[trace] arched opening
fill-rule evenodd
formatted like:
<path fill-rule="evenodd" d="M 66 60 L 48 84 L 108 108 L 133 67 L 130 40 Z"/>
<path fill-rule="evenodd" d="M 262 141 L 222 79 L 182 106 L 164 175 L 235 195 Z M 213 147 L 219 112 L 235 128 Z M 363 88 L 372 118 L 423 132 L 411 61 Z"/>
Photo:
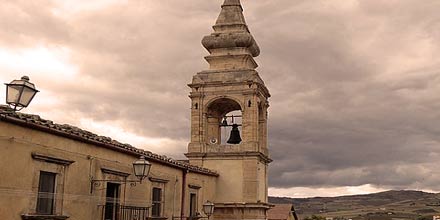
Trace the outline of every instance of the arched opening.
<path fill-rule="evenodd" d="M 224 118 L 222 119 L 221 134 L 221 144 L 239 144 L 236 142 L 241 142 L 242 126 L 242 111 L 240 110 L 235 110 L 237 111 L 232 111 L 226 114 Z M 237 137 L 237 133 L 233 135 L 232 133 L 233 127 L 234 124 L 238 125 L 237 130 L 238 128 L 238 136 Z M 224 124 L 228 126 L 226 126 L 222 125 Z M 226 123 L 223 122 L 226 120 Z M 227 142 L 230 141 L 230 143 Z"/>
<path fill-rule="evenodd" d="M 242 114 L 242 109 L 239 103 L 231 99 L 227 98 L 221 98 L 212 102 L 207 108 L 208 112 L 207 117 L 208 121 L 207 132 L 208 144 L 238 144 L 242 141 L 238 134 L 241 134 Z M 235 133 L 234 134 L 231 139 L 231 133 Z"/>

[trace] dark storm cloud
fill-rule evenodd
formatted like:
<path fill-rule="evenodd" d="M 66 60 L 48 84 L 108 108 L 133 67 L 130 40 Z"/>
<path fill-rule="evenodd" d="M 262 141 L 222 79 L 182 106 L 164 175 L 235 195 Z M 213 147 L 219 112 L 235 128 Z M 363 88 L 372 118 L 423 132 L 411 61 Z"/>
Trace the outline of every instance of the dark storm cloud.
<path fill-rule="evenodd" d="M 440 166 L 437 162 L 440 150 L 440 51 L 440 2 L 435 0 L 419 1 L 414 0 L 392 1 L 322 1 L 262 0 L 258 1 L 243 1 L 246 17 L 251 30 L 262 50 L 262 55 L 256 59 L 260 66 L 258 70 L 272 93 L 270 113 L 270 148 L 274 161 L 271 165 L 270 185 L 278 188 L 352 186 L 368 184 L 388 188 L 419 188 L 439 190 Z M 143 136 L 181 140 L 189 138 L 189 104 L 187 84 L 195 73 L 208 67 L 202 56 L 208 55 L 199 42 L 203 36 L 210 34 L 222 1 L 190 0 L 162 0 L 119 2 L 69 14 L 55 1 L 41 1 L 36 6 L 23 1 L 1 3 L 0 22 L 4 28 L 0 31 L 0 44 L 11 48 L 28 47 L 38 44 L 67 47 L 71 52 L 70 62 L 79 68 L 74 81 L 62 81 L 55 76 L 38 83 L 40 89 L 59 95 L 58 109 L 66 109 L 66 117 L 91 118 L 99 122 L 115 121 L 128 131 Z"/>
<path fill-rule="evenodd" d="M 274 91 L 270 117 L 271 152 L 275 161 L 272 165 L 270 183 L 275 187 L 311 186 L 315 187 L 354 186 L 369 184 L 387 188 L 428 188 L 440 190 L 433 182 L 440 182 L 439 166 L 436 162 L 440 148 L 440 130 L 437 123 L 440 119 L 438 110 L 440 98 L 438 94 L 440 78 L 439 59 L 430 55 L 439 47 L 438 35 L 439 17 L 435 11 L 440 9 L 440 4 L 432 1 L 423 4 L 407 1 L 392 4 L 376 1 L 359 1 L 349 10 L 326 10 L 333 8 L 322 2 L 318 4 L 307 2 L 280 9 L 281 14 L 266 14 L 266 19 L 257 21 L 257 34 L 263 35 L 262 50 L 269 53 L 262 57 L 260 72 L 271 74 L 272 78 L 265 77 L 270 88 L 281 88 Z M 428 42 L 430 52 L 423 54 L 423 41 Z M 264 13 L 264 7 L 255 6 L 257 12 Z M 272 32 L 277 36 L 275 41 L 270 39 Z M 289 18 L 283 25 L 275 23 Z"/>

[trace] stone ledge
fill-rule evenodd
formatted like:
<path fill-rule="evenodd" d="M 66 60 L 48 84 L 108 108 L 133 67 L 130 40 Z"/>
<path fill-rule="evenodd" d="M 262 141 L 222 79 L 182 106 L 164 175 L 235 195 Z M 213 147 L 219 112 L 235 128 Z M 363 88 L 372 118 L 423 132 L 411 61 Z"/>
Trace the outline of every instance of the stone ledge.
<path fill-rule="evenodd" d="M 228 203 L 215 203 L 215 208 L 258 208 L 269 209 L 273 207 L 274 205 L 272 204 L 259 202 L 255 203 L 247 203 L 245 202 L 241 203 L 237 203 L 232 202 Z"/>
<path fill-rule="evenodd" d="M 64 220 L 69 218 L 69 216 L 61 215 L 50 215 L 32 214 L 24 214 L 20 217 L 24 220 Z"/>
<path fill-rule="evenodd" d="M 41 154 L 36 152 L 32 152 L 31 155 L 33 159 L 38 160 L 39 160 L 50 163 L 55 163 L 55 164 L 67 166 L 75 162 L 76 161 L 64 159 L 58 157 Z"/>

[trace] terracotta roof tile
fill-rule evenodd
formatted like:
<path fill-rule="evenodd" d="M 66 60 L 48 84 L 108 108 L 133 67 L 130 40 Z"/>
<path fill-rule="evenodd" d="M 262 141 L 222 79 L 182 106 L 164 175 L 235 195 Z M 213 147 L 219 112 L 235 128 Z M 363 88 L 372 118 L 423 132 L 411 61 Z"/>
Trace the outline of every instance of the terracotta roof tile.
<path fill-rule="evenodd" d="M 275 206 L 268 210 L 268 219 L 271 220 L 285 220 L 289 219 L 289 216 L 292 210 L 293 206 L 292 204 L 275 204 Z"/>

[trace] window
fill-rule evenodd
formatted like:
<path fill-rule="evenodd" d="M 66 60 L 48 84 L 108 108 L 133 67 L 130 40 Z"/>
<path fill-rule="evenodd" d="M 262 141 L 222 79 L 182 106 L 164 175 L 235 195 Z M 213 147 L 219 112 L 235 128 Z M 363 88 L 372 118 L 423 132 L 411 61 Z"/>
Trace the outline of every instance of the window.
<path fill-rule="evenodd" d="M 153 187 L 152 194 L 152 217 L 161 217 L 161 210 L 162 194 L 162 190 L 161 188 Z"/>
<path fill-rule="evenodd" d="M 47 172 L 41 171 L 39 181 L 38 194 L 36 212 L 39 214 L 52 215 L 54 212 L 54 208 L 55 188 L 55 184 L 56 174 L 54 173 Z"/>
<path fill-rule="evenodd" d="M 59 157 L 55 155 L 47 155 L 44 153 L 32 152 L 30 156 L 32 157 L 32 165 L 36 171 L 31 183 L 32 187 L 32 192 L 35 193 L 34 199 L 30 201 L 27 213 L 23 214 L 30 219 L 36 218 L 42 215 L 47 215 L 56 216 L 60 218 L 66 217 L 63 213 L 63 203 L 64 185 L 66 168 L 74 162 L 76 162 L 67 158 Z"/>
<path fill-rule="evenodd" d="M 104 215 L 104 219 L 107 220 L 116 220 L 118 215 L 119 207 L 119 203 L 120 185 L 115 183 L 107 183 L 106 194 L 106 202 Z"/>
<path fill-rule="evenodd" d="M 165 207 L 166 193 L 165 189 L 166 183 L 170 181 L 166 179 L 162 179 L 158 177 L 148 177 L 151 182 L 151 199 L 152 203 L 151 210 L 151 217 L 161 219 L 165 219 L 165 217 L 166 213 L 164 213 Z"/>
<path fill-rule="evenodd" d="M 197 194 L 195 193 L 190 193 L 190 217 L 198 216 L 197 215 Z"/>

